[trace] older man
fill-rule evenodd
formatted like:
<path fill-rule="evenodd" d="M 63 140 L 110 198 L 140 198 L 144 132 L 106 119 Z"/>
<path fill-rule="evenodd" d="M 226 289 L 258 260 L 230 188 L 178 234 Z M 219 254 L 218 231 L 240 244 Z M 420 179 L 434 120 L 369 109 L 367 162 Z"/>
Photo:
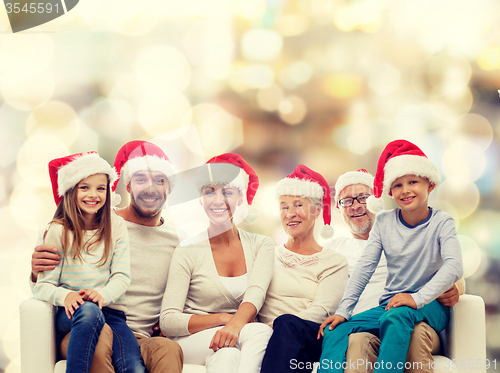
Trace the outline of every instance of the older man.
<path fill-rule="evenodd" d="M 175 229 L 170 225 L 165 224 L 161 216 L 161 211 L 175 183 L 175 173 L 171 163 L 163 151 L 154 144 L 143 141 L 131 141 L 123 146 L 118 153 L 114 164 L 130 196 L 129 206 L 114 211 L 125 220 L 128 230 L 130 245 L 131 283 L 126 293 L 127 309 L 127 324 L 136 335 L 147 370 L 151 373 L 181 373 L 183 364 L 182 350 L 177 343 L 163 337 L 153 337 L 155 326 L 158 322 L 162 299 L 165 290 L 171 258 L 175 248 L 179 243 Z M 103 329 L 91 366 L 90 373 L 100 373 L 115 372 L 111 362 L 112 348 L 112 336 L 109 329 Z M 58 250 L 48 245 L 36 246 L 32 259 L 32 281 L 36 282 L 38 272 L 51 269 L 60 261 L 59 255 L 53 253 Z M 66 335 L 61 347 L 63 354 L 69 338 Z"/>
<path fill-rule="evenodd" d="M 364 169 L 345 173 L 339 177 L 335 186 L 335 199 L 342 218 L 351 231 L 352 237 L 337 237 L 324 244 L 329 247 L 347 256 L 350 274 L 359 259 L 368 239 L 371 230 L 375 221 L 375 215 L 368 211 L 366 204 L 367 198 L 372 194 L 373 176 Z M 426 323 L 418 323 L 414 330 L 406 360 L 411 363 L 411 368 L 405 369 L 405 373 L 433 372 L 428 362 L 432 362 L 432 353 L 439 352 L 439 338 L 436 332 Z M 373 367 L 377 359 L 380 342 L 378 337 L 369 333 L 356 333 L 350 335 L 348 351 L 346 357 L 348 364 L 345 373 L 364 373 L 373 372 Z M 387 276 L 387 264 L 383 253 L 379 264 L 369 283 L 360 297 L 354 312 L 359 313 L 378 305 L 378 299 L 383 295 Z M 441 303 L 448 306 L 452 306 L 458 301 L 459 295 L 463 293 L 463 280 L 455 285 L 438 298 Z"/>

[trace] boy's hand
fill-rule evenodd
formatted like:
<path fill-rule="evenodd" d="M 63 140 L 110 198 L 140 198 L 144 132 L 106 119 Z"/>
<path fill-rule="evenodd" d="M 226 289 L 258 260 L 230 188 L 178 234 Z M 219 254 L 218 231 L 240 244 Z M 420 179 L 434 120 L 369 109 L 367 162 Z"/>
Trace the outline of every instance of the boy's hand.
<path fill-rule="evenodd" d="M 387 305 L 385 309 L 387 311 L 393 307 L 407 306 L 413 308 L 413 309 L 417 309 L 416 303 L 411 295 L 406 293 L 399 293 L 392 297 Z"/>
<path fill-rule="evenodd" d="M 85 303 L 82 297 L 79 293 L 75 292 L 70 292 L 66 297 L 64 303 L 66 314 L 69 319 L 71 319 L 76 309 L 78 309 L 80 305 L 82 305 Z"/>
<path fill-rule="evenodd" d="M 96 290 L 92 289 L 85 290 L 81 288 L 79 293 L 85 301 L 90 301 L 97 304 L 98 305 L 100 309 L 102 309 L 103 299 L 102 295 L 97 292 Z"/>
<path fill-rule="evenodd" d="M 325 327 L 330 323 L 329 330 L 333 330 L 338 324 L 348 321 L 342 316 L 338 315 L 332 315 L 324 320 L 319 329 L 317 337 L 318 340 L 325 335 L 323 331 Z"/>

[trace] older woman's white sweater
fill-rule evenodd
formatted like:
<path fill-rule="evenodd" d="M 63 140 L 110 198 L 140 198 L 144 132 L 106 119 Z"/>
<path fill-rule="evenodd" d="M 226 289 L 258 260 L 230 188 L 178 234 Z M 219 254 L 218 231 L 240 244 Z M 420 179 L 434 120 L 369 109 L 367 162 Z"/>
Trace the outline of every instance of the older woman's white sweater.
<path fill-rule="evenodd" d="M 275 248 L 275 256 L 274 273 L 265 302 L 259 314 L 259 321 L 269 324 L 273 323 L 275 318 L 283 314 L 292 314 L 301 318 L 318 323 L 334 313 L 341 299 L 348 280 L 348 268 L 347 259 L 341 254 L 325 248 L 320 252 L 310 255 L 301 255 L 287 249 L 282 245 Z"/>

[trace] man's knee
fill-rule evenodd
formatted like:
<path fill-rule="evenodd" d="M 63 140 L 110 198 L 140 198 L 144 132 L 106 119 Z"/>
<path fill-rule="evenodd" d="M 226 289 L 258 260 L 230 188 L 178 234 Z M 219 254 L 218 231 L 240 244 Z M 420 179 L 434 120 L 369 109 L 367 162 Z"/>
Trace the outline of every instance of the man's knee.
<path fill-rule="evenodd" d="M 376 336 L 370 333 L 366 332 L 361 332 L 357 333 L 353 333 L 349 335 L 349 350 L 354 350 L 363 352 L 366 351 L 373 351 L 377 356 L 380 346 L 380 339 Z"/>
<path fill-rule="evenodd" d="M 162 356 L 180 355 L 182 358 L 182 349 L 178 343 L 167 338 L 163 337 L 153 337 L 149 338 L 139 339 L 139 345 L 141 350 L 141 354 L 144 355 L 144 353 L 151 354 L 155 354 Z"/>
<path fill-rule="evenodd" d="M 349 335 L 349 346 L 346 355 L 346 360 L 347 366 L 343 373 L 358 373 L 373 372 L 375 364 L 377 360 L 380 347 L 380 339 L 376 336 L 367 332 L 362 332 L 358 333 L 353 333 Z"/>
<path fill-rule="evenodd" d="M 408 364 L 405 373 L 422 372 L 429 372 L 431 371 L 429 363 L 433 361 L 432 353 L 437 353 L 439 350 L 439 338 L 436 332 L 426 323 L 422 322 L 416 324 L 410 339 L 410 345 L 408 350 L 407 359 Z"/>
<path fill-rule="evenodd" d="M 182 372 L 183 356 L 182 349 L 178 343 L 167 338 L 163 337 L 157 337 L 145 338 L 138 338 L 142 358 L 147 369 L 150 373 L 163 372 Z"/>
<path fill-rule="evenodd" d="M 439 337 L 436 331 L 425 322 L 420 322 L 416 324 L 411 336 L 409 353 L 414 347 L 420 350 L 429 351 L 427 352 L 435 354 L 439 353 L 440 347 L 440 342 Z"/>

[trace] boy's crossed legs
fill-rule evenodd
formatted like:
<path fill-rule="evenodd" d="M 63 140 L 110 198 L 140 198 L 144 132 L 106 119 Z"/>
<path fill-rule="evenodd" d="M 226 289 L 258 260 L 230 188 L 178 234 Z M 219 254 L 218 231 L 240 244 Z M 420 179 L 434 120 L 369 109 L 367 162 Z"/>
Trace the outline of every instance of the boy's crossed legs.
<path fill-rule="evenodd" d="M 450 313 L 449 307 L 444 306 L 436 300 L 419 309 L 415 309 L 405 306 L 392 308 L 385 312 L 386 303 L 354 316 L 347 322 L 340 324 L 331 332 L 327 327 L 324 331 L 323 349 L 318 372 L 344 372 L 345 363 L 345 357 L 348 345 L 348 338 L 351 333 L 362 332 L 369 332 L 376 335 L 380 335 L 381 343 L 379 355 L 376 366 L 375 373 L 388 369 L 398 372 L 403 372 L 412 331 L 417 322 L 424 321 L 438 332 L 444 329 L 448 324 Z"/>

